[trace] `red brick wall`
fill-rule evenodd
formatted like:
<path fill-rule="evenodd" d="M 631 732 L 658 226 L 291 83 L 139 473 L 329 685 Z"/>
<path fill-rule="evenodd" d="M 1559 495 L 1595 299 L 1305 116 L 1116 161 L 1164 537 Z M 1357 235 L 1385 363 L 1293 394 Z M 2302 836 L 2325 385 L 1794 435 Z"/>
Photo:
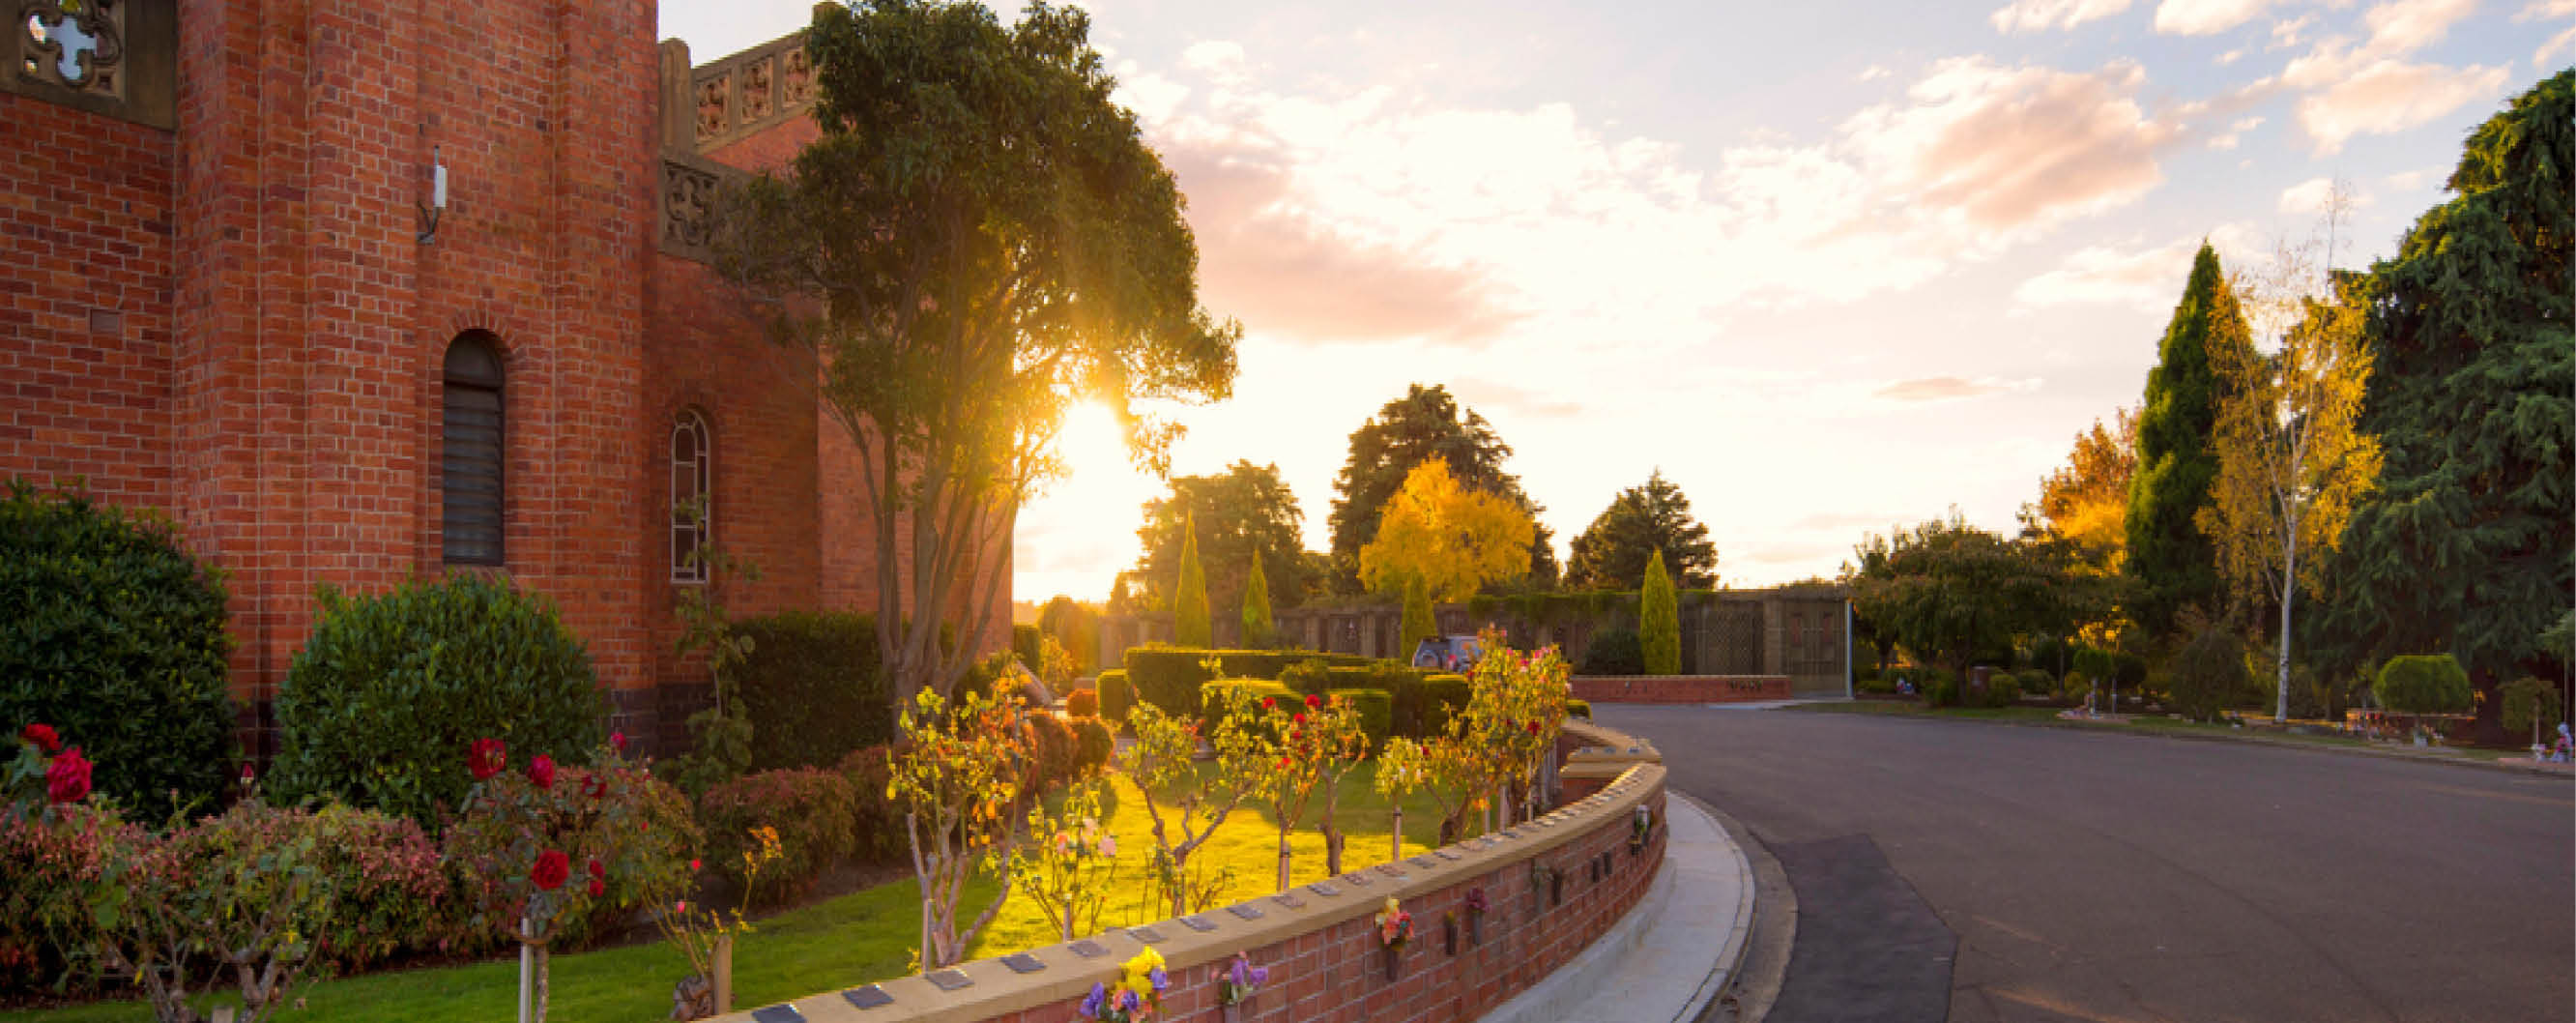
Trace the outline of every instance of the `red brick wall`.
<path fill-rule="evenodd" d="M 84 477 L 87 491 L 116 504 L 169 508 L 172 484 L 170 433 L 175 138 L 165 131 L 12 94 L 0 96 L 0 199 L 0 475 L 26 475 L 42 483 Z"/>
<path fill-rule="evenodd" d="M 1791 698 L 1790 679 L 1786 676 L 1699 676 L 1577 676 L 1570 681 L 1574 697 L 1593 703 L 1714 703 L 1783 700 Z"/>

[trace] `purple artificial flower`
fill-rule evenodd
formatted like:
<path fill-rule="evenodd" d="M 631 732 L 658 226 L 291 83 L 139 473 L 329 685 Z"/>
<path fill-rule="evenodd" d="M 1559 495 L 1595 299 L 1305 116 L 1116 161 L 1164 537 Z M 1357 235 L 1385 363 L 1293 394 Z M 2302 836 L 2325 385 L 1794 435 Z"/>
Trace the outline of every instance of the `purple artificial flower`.
<path fill-rule="evenodd" d="M 1122 1011 L 1129 1013 L 1133 1013 L 1141 1007 L 1142 1003 L 1137 993 L 1132 990 L 1123 991 L 1119 999 L 1119 1006 Z"/>
<path fill-rule="evenodd" d="M 1090 992 L 1080 1004 L 1079 1009 L 1088 1018 L 1099 1019 L 1106 1007 L 1107 999 L 1106 986 L 1096 981 Z"/>
<path fill-rule="evenodd" d="M 1158 966 L 1152 968 L 1148 974 L 1148 980 L 1154 990 L 1159 992 L 1168 988 L 1168 975 L 1163 967 Z"/>
<path fill-rule="evenodd" d="M 1248 977 L 1248 962 L 1239 955 L 1230 964 L 1230 977 L 1232 985 L 1239 990 L 1248 987 L 1250 983 Z"/>
<path fill-rule="evenodd" d="M 1251 981 L 1248 987 L 1256 988 L 1266 983 L 1270 972 L 1266 967 L 1252 967 L 1250 971 Z"/>

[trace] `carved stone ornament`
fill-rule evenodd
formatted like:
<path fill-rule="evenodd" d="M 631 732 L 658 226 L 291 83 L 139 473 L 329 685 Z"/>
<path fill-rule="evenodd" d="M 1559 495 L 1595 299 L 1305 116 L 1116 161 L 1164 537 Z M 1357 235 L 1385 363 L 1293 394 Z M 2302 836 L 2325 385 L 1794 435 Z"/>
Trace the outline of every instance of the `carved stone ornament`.
<path fill-rule="evenodd" d="M 702 251 L 711 243 L 719 181 L 717 175 L 680 163 L 666 160 L 663 164 L 664 208 L 664 243 L 690 251 Z"/>
<path fill-rule="evenodd" d="M 18 47 L 23 56 L 16 74 L 76 91 L 123 96 L 124 10 L 127 0 L 23 0 L 10 29 L 23 34 Z"/>
<path fill-rule="evenodd" d="M 814 96 L 814 82 L 810 58 L 806 49 L 800 46 L 786 50 L 781 59 L 784 106 L 788 108 L 801 107 L 811 102 Z"/>
<path fill-rule="evenodd" d="M 731 75 L 719 74 L 697 82 L 695 89 L 697 114 L 697 136 L 703 140 L 723 134 L 730 125 L 728 106 Z"/>
<path fill-rule="evenodd" d="M 773 97 L 773 60 L 762 59 L 745 64 L 742 73 L 742 116 L 745 124 L 755 124 L 764 120 L 772 113 Z"/>

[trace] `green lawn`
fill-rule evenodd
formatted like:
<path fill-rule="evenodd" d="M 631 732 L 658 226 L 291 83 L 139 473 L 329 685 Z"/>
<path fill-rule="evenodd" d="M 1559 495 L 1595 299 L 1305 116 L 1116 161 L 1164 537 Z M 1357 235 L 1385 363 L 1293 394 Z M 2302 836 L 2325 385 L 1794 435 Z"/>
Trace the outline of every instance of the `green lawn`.
<path fill-rule="evenodd" d="M 747 1008 L 907 973 L 918 924 L 917 886 L 907 879 L 755 921 L 756 931 L 740 940 L 735 955 L 736 1006 Z M 288 1023 L 436 1023 L 513 1019 L 518 969 L 514 958 L 461 966 L 369 974 L 299 986 L 293 992 L 306 1006 L 277 1015 Z M 665 943 L 656 942 L 555 957 L 549 1019 L 566 1023 L 626 1023 L 666 1018 L 671 986 L 687 971 L 683 959 Z M 1236 869 L 1222 905 L 1274 891 L 1277 827 L 1268 812 L 1247 804 L 1191 860 Z M 1154 844 L 1137 792 L 1120 775 L 1113 785 L 1107 824 L 1118 839 L 1120 871 L 1103 926 L 1145 923 L 1166 914 L 1144 904 L 1144 868 Z M 1345 870 L 1380 862 L 1389 851 L 1387 804 L 1371 788 L 1373 762 L 1346 777 L 1337 822 L 1346 831 Z M 1034 904 L 1015 896 L 973 948 L 981 958 L 1058 940 Z M 148 1009 L 135 1002 L 112 1002 L 41 1011 L 0 1012 L 0 1023 L 82 1023 L 149 1019 Z M 1319 793 L 1305 829 L 1291 837 L 1296 884 L 1323 878 L 1322 838 L 1311 826 L 1321 802 Z M 1437 837 L 1436 812 L 1425 798 L 1406 800 L 1406 856 L 1425 851 Z M 988 899 L 993 887 L 987 882 L 970 897 Z"/>

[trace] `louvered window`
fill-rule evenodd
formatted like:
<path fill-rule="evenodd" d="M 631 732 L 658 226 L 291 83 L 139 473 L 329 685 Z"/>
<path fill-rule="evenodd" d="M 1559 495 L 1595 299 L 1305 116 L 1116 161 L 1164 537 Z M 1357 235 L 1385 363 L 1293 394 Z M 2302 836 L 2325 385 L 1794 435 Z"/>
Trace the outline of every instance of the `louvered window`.
<path fill-rule="evenodd" d="M 671 437 L 670 479 L 672 504 L 670 558 L 672 581 L 698 584 L 707 580 L 707 567 L 698 555 L 710 540 L 713 519 L 711 435 L 703 418 L 694 411 L 683 411 L 675 423 Z"/>
<path fill-rule="evenodd" d="M 446 354 L 442 392 L 443 423 L 441 469 L 443 557 L 448 564 L 504 565 L 503 534 L 505 425 L 504 376 L 500 354 L 490 335 L 477 331 L 458 336 Z"/>

